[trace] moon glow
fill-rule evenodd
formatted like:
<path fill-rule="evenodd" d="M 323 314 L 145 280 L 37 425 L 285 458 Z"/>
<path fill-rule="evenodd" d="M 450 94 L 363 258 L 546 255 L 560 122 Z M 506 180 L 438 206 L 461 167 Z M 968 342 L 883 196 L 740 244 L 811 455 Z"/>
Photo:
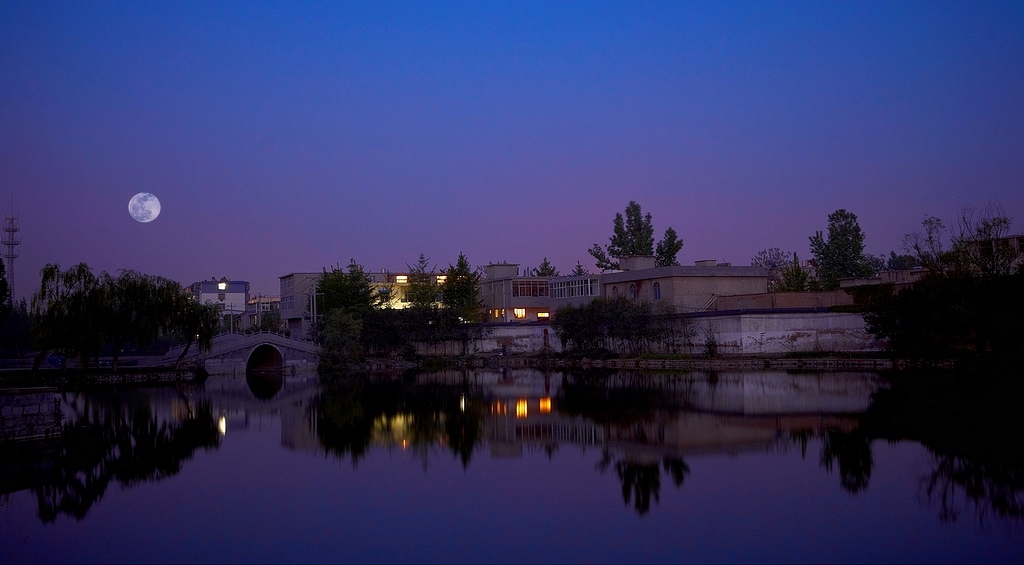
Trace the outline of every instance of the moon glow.
<path fill-rule="evenodd" d="M 159 216 L 161 209 L 160 203 L 156 196 L 150 193 L 141 192 L 132 197 L 128 205 L 129 212 L 133 219 L 142 223 L 147 223 L 153 221 Z"/>

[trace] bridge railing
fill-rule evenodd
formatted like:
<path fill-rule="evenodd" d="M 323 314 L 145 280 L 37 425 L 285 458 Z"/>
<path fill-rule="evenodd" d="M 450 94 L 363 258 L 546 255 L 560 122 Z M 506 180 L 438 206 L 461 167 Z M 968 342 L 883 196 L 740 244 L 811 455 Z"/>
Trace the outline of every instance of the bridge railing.
<path fill-rule="evenodd" d="M 281 331 L 261 330 L 251 332 L 229 331 L 217 333 L 213 336 L 213 340 L 227 336 L 238 336 L 242 338 L 261 335 L 273 335 L 288 340 L 306 344 L 318 345 L 315 341 L 308 339 L 303 339 L 293 338 L 288 334 Z M 184 349 L 185 345 L 183 344 L 171 347 L 165 355 L 165 357 L 175 357 L 181 353 Z M 194 343 L 190 346 L 190 351 L 196 351 L 196 344 Z"/>

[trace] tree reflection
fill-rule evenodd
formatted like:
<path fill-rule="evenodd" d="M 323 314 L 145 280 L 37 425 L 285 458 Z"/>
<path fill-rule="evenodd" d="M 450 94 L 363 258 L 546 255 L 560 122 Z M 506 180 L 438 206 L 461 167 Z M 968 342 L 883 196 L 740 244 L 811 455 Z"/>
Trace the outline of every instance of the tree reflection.
<path fill-rule="evenodd" d="M 962 456 L 935 454 L 935 468 L 922 479 L 922 487 L 928 500 L 939 505 L 939 518 L 947 522 L 955 521 L 969 508 L 973 508 L 980 523 L 987 526 L 994 518 L 1001 521 L 1018 521 L 1024 518 L 1024 466 L 1012 464 L 985 462 Z"/>
<path fill-rule="evenodd" d="M 653 495 L 655 502 L 659 501 L 660 487 L 660 468 L 658 463 L 640 463 L 625 461 L 619 461 L 615 466 L 617 474 L 622 484 L 622 494 L 624 502 L 628 505 L 632 494 L 634 501 L 634 507 L 639 515 L 645 515 L 650 509 L 650 502 Z"/>
<path fill-rule="evenodd" d="M 873 466 L 873 458 L 870 444 L 867 437 L 858 432 L 845 433 L 835 430 L 828 430 L 823 439 L 821 460 L 822 466 L 830 473 L 834 463 L 838 463 L 841 487 L 848 492 L 855 493 L 865 490 L 868 486 Z"/>
<path fill-rule="evenodd" d="M 125 486 L 133 486 L 145 482 L 155 482 L 175 475 L 199 448 L 215 448 L 219 446 L 219 433 L 209 404 L 198 405 L 182 422 L 159 422 L 148 403 L 125 404 L 115 396 L 104 403 L 86 399 L 78 413 L 73 415 L 57 445 L 54 464 L 41 485 L 33 489 L 37 497 L 39 516 L 44 522 L 52 522 L 62 513 L 80 520 L 85 517 L 91 507 L 101 499 L 112 481 Z"/>
<path fill-rule="evenodd" d="M 1024 376 L 1016 362 L 1008 366 L 984 367 L 958 372 L 925 372 L 900 374 L 890 389 L 877 393 L 871 408 L 862 420 L 865 433 L 892 441 L 909 440 L 920 442 L 932 452 L 933 467 L 920 478 L 922 500 L 937 506 L 940 520 L 954 521 L 971 512 L 983 527 L 996 522 L 1016 524 L 1024 520 L 1024 445 L 1018 439 L 1024 435 L 1024 421 L 1019 414 L 1019 400 L 1024 394 Z"/>
<path fill-rule="evenodd" d="M 435 384 L 417 383 L 414 377 L 396 378 L 349 375 L 326 385 L 317 403 L 317 434 L 325 450 L 342 458 L 351 457 L 353 465 L 357 465 L 373 444 L 398 444 L 420 455 L 426 464 L 429 449 L 437 445 L 443 445 L 467 468 L 474 452 L 482 444 L 483 406 L 479 399 L 468 397 L 465 389 Z"/>
<path fill-rule="evenodd" d="M 664 424 L 678 416 L 680 409 L 679 396 L 671 389 L 671 381 L 638 372 L 621 372 L 618 381 L 622 386 L 610 386 L 610 375 L 581 373 L 567 376 L 563 382 L 559 403 L 562 414 L 586 418 L 604 426 L 608 437 L 622 439 L 632 444 L 660 446 L 664 449 L 674 449 L 664 445 Z M 661 475 L 663 467 L 676 487 L 681 487 L 690 470 L 682 458 L 672 455 L 663 457 L 660 466 L 658 461 L 638 461 L 625 454 L 617 460 L 607 446 L 595 468 L 602 474 L 613 466 L 620 482 L 623 500 L 626 505 L 632 504 L 637 513 L 642 516 L 650 512 L 652 497 L 655 503 L 660 502 Z"/>

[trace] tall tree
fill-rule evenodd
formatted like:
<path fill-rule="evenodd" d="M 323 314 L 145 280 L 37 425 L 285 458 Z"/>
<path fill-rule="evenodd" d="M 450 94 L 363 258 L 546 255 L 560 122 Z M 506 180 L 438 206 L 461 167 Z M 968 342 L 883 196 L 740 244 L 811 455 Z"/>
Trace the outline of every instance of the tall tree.
<path fill-rule="evenodd" d="M 782 280 L 782 272 L 791 262 L 792 253 L 783 251 L 777 247 L 760 250 L 751 260 L 751 265 L 760 267 L 766 270 L 768 274 L 768 292 L 776 292 Z"/>
<path fill-rule="evenodd" d="M 572 272 L 571 271 L 570 276 L 586 276 L 592 274 L 578 261 Z"/>
<path fill-rule="evenodd" d="M 408 278 L 409 284 L 406 295 L 412 308 L 433 308 L 436 304 L 439 289 L 434 274 L 436 267 L 431 266 L 428 258 L 421 253 L 416 265 L 407 265 L 409 272 Z"/>
<path fill-rule="evenodd" d="M 456 265 L 449 265 L 445 272 L 445 280 L 440 286 L 443 305 L 448 309 L 456 313 L 458 317 L 467 322 L 480 322 L 483 316 L 483 305 L 479 293 L 479 276 L 471 267 L 464 253 L 460 252 Z"/>
<path fill-rule="evenodd" d="M 559 273 L 555 266 L 548 261 L 547 257 L 544 257 L 543 260 L 537 268 L 534 274 L 539 277 L 555 277 L 559 276 Z"/>
<path fill-rule="evenodd" d="M 324 270 L 317 284 L 316 291 L 319 295 L 317 305 L 318 315 L 328 315 L 332 310 L 340 309 L 348 312 L 358 319 L 365 318 L 370 312 L 378 307 L 382 298 L 380 293 L 375 292 L 371 279 L 359 264 L 352 259 L 346 270 L 335 268 Z"/>
<path fill-rule="evenodd" d="M 869 265 L 864 256 L 864 236 L 858 223 L 856 215 L 841 208 L 828 216 L 828 232 L 827 239 L 820 230 L 810 238 L 811 251 L 817 263 L 818 278 L 823 287 L 830 289 L 838 288 L 840 278 L 848 277 L 869 276 L 873 274 Z"/>
<path fill-rule="evenodd" d="M 684 243 L 678 237 L 674 229 L 670 227 L 667 228 L 662 240 L 658 242 L 655 250 L 656 266 L 674 266 L 679 265 L 677 255 Z"/>
<path fill-rule="evenodd" d="M 613 224 L 613 234 L 607 247 L 603 248 L 597 243 L 587 252 L 595 259 L 597 267 L 602 270 L 615 270 L 619 268 L 619 259 L 635 255 L 656 257 L 656 264 L 660 266 L 677 265 L 676 256 L 683 243 L 672 228 L 667 229 L 663 238 L 658 244 L 658 249 L 656 254 L 651 213 L 644 215 L 640 205 L 634 201 L 630 201 L 625 210 L 625 219 L 621 213 L 616 214 Z"/>

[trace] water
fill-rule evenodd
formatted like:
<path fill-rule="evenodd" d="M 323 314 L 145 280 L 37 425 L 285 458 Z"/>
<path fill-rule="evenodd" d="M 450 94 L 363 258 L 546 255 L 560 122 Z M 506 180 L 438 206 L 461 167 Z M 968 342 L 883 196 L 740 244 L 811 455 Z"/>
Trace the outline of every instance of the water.
<path fill-rule="evenodd" d="M 0 450 L 0 562 L 96 561 L 115 562 L 189 561 L 638 562 L 667 561 L 1024 561 L 1021 504 L 1024 499 L 1024 468 L 1016 442 L 978 441 L 1020 421 L 991 404 L 990 389 L 955 395 L 960 420 L 941 419 L 947 413 L 932 388 L 893 384 L 873 373 L 604 373 L 595 375 L 496 370 L 440 373 L 392 379 L 357 379 L 321 386 L 316 376 L 214 376 L 203 386 L 116 389 L 60 395 L 66 433 L 61 440 L 7 442 Z M 977 416 L 969 408 L 980 401 L 988 407 Z M 945 429 L 979 428 L 964 436 Z"/>

